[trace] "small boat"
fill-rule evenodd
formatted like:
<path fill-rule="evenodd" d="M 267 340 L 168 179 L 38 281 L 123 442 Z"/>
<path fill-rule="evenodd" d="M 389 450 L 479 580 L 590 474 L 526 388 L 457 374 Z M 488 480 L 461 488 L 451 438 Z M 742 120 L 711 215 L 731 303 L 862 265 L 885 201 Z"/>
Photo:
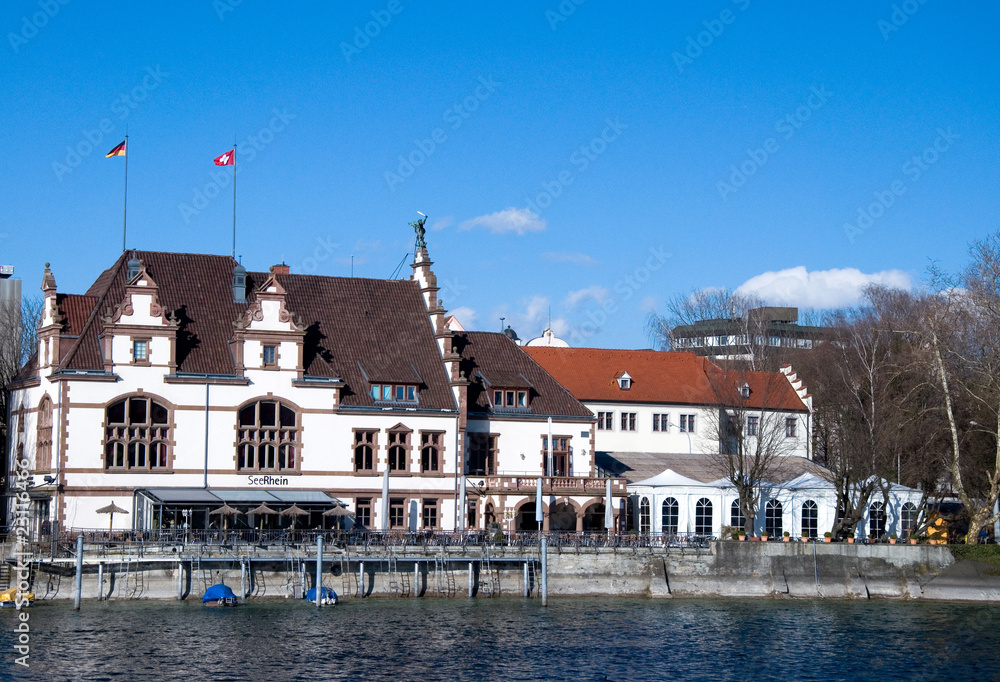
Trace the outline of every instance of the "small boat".
<path fill-rule="evenodd" d="M 19 595 L 16 587 L 11 587 L 0 593 L 0 607 L 17 607 Z M 33 592 L 20 592 L 20 606 L 32 606 L 34 602 L 35 596 Z"/>
<path fill-rule="evenodd" d="M 233 607 L 238 606 L 238 600 L 232 589 L 225 585 L 220 583 L 212 586 L 207 590 L 202 599 L 203 605 L 208 606 Z"/>
<path fill-rule="evenodd" d="M 321 605 L 336 605 L 338 598 L 336 593 L 331 587 L 323 586 L 321 593 Z M 316 599 L 316 588 L 312 587 L 306 594 L 306 600 L 315 603 Z"/>

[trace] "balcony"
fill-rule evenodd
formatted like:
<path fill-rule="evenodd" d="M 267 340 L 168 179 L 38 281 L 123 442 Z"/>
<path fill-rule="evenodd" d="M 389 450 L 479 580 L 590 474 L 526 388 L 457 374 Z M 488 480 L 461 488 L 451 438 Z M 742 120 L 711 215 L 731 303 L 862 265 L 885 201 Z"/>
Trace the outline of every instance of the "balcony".
<path fill-rule="evenodd" d="M 543 494 L 550 495 L 605 495 L 608 480 L 612 481 L 612 494 L 617 497 L 624 496 L 626 492 L 626 479 L 622 478 L 547 476 L 542 476 Z M 534 494 L 537 487 L 538 475 L 521 474 L 523 475 L 487 475 L 482 477 L 484 493 L 511 493 Z"/>

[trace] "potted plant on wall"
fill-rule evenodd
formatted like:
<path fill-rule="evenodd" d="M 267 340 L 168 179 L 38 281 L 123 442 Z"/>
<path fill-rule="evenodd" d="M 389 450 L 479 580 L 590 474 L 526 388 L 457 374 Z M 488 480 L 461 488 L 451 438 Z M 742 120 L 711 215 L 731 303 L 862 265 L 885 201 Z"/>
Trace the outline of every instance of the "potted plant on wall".
<path fill-rule="evenodd" d="M 890 544 L 895 545 L 897 542 L 897 535 L 893 533 L 894 534 L 890 534 L 889 540 Z"/>
<path fill-rule="evenodd" d="M 762 542 L 767 542 L 769 538 L 769 534 L 767 531 L 763 531 L 760 536 Z"/>
<path fill-rule="evenodd" d="M 824 533 L 824 543 L 828 543 L 832 542 L 832 532 L 828 531 Z"/>
<path fill-rule="evenodd" d="M 784 532 L 783 533 L 783 542 L 790 542 L 790 532 L 786 531 Z"/>
<path fill-rule="evenodd" d="M 801 541 L 804 542 L 808 542 L 809 540 L 809 535 L 807 531 L 803 530 L 801 534 Z"/>

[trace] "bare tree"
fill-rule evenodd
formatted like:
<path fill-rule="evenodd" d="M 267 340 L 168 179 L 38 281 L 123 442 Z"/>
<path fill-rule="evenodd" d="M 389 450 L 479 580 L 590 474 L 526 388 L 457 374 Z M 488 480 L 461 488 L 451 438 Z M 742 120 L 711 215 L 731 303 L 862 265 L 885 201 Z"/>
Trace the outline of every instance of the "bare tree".
<path fill-rule="evenodd" d="M 7 424 L 9 384 L 18 372 L 36 351 L 37 345 L 37 327 L 44 301 L 40 295 L 32 297 L 24 297 L 19 301 L 0 301 L 0 444 L 3 448 L 0 452 L 7 452 L 8 437 Z"/>
<path fill-rule="evenodd" d="M 761 498 L 761 486 L 778 468 L 780 459 L 793 453 L 795 440 L 788 438 L 788 407 L 784 402 L 792 390 L 786 378 L 780 373 L 710 366 L 708 374 L 718 409 L 708 417 L 710 430 L 718 437 L 719 445 L 718 453 L 709 455 L 737 492 L 745 532 L 752 536 Z"/>

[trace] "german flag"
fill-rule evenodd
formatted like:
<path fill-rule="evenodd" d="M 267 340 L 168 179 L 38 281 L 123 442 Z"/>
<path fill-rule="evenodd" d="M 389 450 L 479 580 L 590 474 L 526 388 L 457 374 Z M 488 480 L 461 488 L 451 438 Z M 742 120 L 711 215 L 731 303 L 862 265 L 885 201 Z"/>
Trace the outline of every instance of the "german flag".
<path fill-rule="evenodd" d="M 126 141 L 123 141 L 106 154 L 106 159 L 114 156 L 126 156 Z"/>

